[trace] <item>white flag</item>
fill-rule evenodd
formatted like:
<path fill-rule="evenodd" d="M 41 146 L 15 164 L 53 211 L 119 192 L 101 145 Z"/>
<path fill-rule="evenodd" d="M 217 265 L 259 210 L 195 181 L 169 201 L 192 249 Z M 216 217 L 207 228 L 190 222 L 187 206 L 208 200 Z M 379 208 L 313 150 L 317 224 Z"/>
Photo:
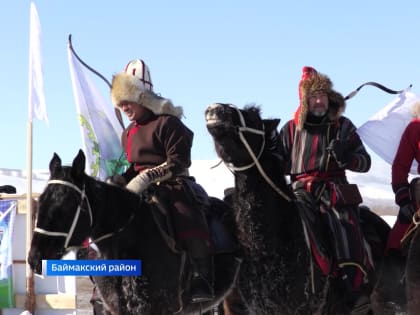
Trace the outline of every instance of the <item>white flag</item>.
<path fill-rule="evenodd" d="M 29 85 L 28 108 L 28 118 L 31 122 L 34 116 L 40 120 L 44 120 L 48 125 L 48 119 L 46 109 L 44 92 L 41 47 L 41 31 L 38 13 L 34 3 L 32 1 L 30 7 L 30 31 L 29 54 Z"/>
<path fill-rule="evenodd" d="M 120 139 L 123 129 L 118 121 L 111 105 L 106 101 L 90 79 L 85 73 L 82 66 L 68 46 L 68 58 L 77 112 L 79 120 L 83 146 L 83 150 L 87 158 L 86 172 L 92 176 L 96 177 L 103 180 L 107 177 L 115 174 L 119 174 L 125 169 L 128 164 L 122 149 Z"/>
<path fill-rule="evenodd" d="M 392 165 L 395 156 L 399 145 L 402 134 L 410 121 L 413 118 L 410 112 L 411 107 L 415 102 L 420 100 L 420 97 L 408 90 L 403 92 L 395 99 L 383 108 L 365 123 L 359 127 L 357 131 L 364 143 L 386 162 Z M 414 161 L 410 172 L 413 174 L 417 174 L 417 163 Z"/>

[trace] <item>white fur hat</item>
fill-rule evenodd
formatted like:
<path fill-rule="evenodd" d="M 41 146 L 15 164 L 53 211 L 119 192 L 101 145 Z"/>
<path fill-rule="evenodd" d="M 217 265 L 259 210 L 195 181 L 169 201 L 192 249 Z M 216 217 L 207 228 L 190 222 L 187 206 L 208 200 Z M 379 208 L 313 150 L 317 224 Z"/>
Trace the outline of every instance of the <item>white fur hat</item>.
<path fill-rule="evenodd" d="M 149 69 L 143 60 L 137 59 L 129 62 L 126 66 L 124 71 L 113 76 L 111 90 L 111 98 L 115 107 L 119 107 L 121 102 L 126 101 L 137 103 L 147 108 L 157 115 L 166 114 L 172 115 L 180 118 L 183 112 L 181 107 L 173 105 L 171 101 L 157 95 L 153 91 L 153 86 Z"/>
<path fill-rule="evenodd" d="M 126 74 L 130 74 L 140 79 L 144 86 L 144 88 L 150 91 L 153 91 L 153 85 L 151 77 L 149 68 L 142 59 L 136 59 L 131 61 L 127 64 L 125 68 L 125 72 Z"/>
<path fill-rule="evenodd" d="M 114 75 L 112 82 L 111 93 L 112 102 L 115 106 L 119 106 L 119 102 L 126 101 L 138 102 L 141 93 L 147 90 L 152 91 L 153 87 L 149 68 L 142 59 L 137 59 L 129 62 L 126 66 L 124 71 L 118 74 Z"/>

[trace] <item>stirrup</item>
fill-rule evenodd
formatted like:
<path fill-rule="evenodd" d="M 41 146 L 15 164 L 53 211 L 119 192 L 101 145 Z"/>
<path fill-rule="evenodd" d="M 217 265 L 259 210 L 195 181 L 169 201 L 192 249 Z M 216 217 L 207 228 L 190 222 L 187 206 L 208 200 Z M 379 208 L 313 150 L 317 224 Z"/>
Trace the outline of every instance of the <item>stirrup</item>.
<path fill-rule="evenodd" d="M 351 311 L 351 315 L 359 315 L 368 314 L 372 307 L 371 304 L 369 297 L 362 295 L 356 300 Z"/>
<path fill-rule="evenodd" d="M 191 281 L 191 303 L 201 303 L 210 301 L 214 299 L 214 294 L 213 289 L 209 282 L 205 279 L 199 275 L 197 274 L 198 275 L 194 275 Z"/>
<path fill-rule="evenodd" d="M 209 294 L 208 296 L 201 295 L 193 296 L 192 295 L 191 302 L 192 303 L 194 304 L 199 303 L 209 302 L 212 301 L 214 298 L 214 296 Z"/>

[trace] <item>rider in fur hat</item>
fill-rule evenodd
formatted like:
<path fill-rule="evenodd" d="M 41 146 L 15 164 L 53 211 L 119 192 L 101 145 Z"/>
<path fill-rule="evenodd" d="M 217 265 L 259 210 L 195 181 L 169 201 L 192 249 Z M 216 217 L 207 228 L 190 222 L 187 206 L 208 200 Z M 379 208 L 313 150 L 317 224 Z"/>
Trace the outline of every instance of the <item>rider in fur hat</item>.
<path fill-rule="evenodd" d="M 330 79 L 326 75 L 319 73 L 312 67 L 304 67 L 302 77 L 299 86 L 299 94 L 300 104 L 297 111 L 295 113 L 295 123 L 298 129 L 301 130 L 306 122 L 310 105 L 309 106 L 310 97 L 319 93 L 325 93 L 328 99 L 328 117 L 330 121 L 334 121 L 338 119 L 344 111 L 346 105 L 343 96 L 339 93 L 333 90 L 333 85 Z M 317 114 L 316 110 L 312 114 L 318 115 Z"/>
<path fill-rule="evenodd" d="M 177 239 L 188 252 L 194 269 L 191 286 L 191 296 L 192 302 L 202 302 L 213 298 L 212 257 L 210 247 L 210 238 L 207 224 L 203 211 L 204 204 L 198 204 L 197 200 L 191 197 L 191 191 L 201 191 L 202 199 L 206 201 L 207 196 L 202 188 L 188 174 L 188 169 L 191 164 L 191 150 L 193 138 L 193 132 L 184 125 L 180 119 L 182 115 L 182 108 L 173 105 L 171 101 L 159 96 L 153 92 L 153 86 L 149 69 L 143 60 L 138 59 L 129 62 L 123 72 L 114 75 L 112 82 L 111 97 L 115 106 L 123 111 L 131 123 L 124 131 L 122 135 L 122 142 L 130 167 L 122 176 L 114 176 L 113 181 L 125 185 L 127 189 L 139 194 L 153 185 L 153 192 L 162 197 L 169 208 L 170 215 L 175 228 L 175 235 Z"/>
<path fill-rule="evenodd" d="M 331 80 L 311 67 L 304 67 L 299 87 L 299 96 L 300 104 L 293 118 L 282 127 L 279 138 L 279 151 L 286 167 L 286 173 L 290 174 L 291 184 L 312 242 L 312 251 L 317 254 L 317 261 L 324 273 L 332 273 L 342 279 L 341 285 L 347 290 L 348 304 L 352 309 L 361 295 L 361 290 L 372 263 L 367 254 L 358 222 L 358 204 L 362 201 L 356 185 L 348 185 L 345 169 L 357 172 L 367 172 L 370 168 L 371 160 L 360 139 L 352 122 L 342 115 L 345 108 L 345 101 L 342 95 L 334 90 Z M 344 195 L 341 187 L 353 188 L 348 197 Z M 315 224 L 321 222 L 321 227 Z M 317 216 L 313 216 L 314 210 Z M 324 243 L 321 247 L 320 242 Z"/>

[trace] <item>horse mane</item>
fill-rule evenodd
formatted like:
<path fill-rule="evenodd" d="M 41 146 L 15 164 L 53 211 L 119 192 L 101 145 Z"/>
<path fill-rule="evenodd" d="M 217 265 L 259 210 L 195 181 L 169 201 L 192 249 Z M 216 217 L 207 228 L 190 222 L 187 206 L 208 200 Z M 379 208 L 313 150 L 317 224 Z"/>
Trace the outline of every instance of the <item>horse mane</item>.
<path fill-rule="evenodd" d="M 289 201 L 295 199 L 290 186 L 287 182 L 281 157 L 278 151 L 277 140 L 278 142 L 278 133 L 277 129 L 280 119 L 275 118 L 267 119 L 260 119 L 264 125 L 265 137 L 264 135 L 265 143 L 264 150 L 258 162 L 266 175 L 278 189 L 291 199 L 287 200 L 273 190 L 256 165 L 244 172 L 240 171 L 235 173 L 236 190 L 233 196 L 233 202 L 238 222 L 239 237 L 244 245 L 246 242 L 248 248 L 262 248 L 267 246 L 279 248 L 279 240 L 285 239 L 278 234 L 292 233 L 295 237 L 300 238 L 294 231 L 289 230 L 290 222 L 295 222 L 299 218 L 295 204 Z M 243 110 L 251 114 L 253 119 L 256 117 L 261 117 L 261 111 L 260 107 L 254 104 L 247 104 Z M 256 240 L 249 238 L 249 235 L 257 233 L 265 238 Z M 253 209 L 247 206 L 253 204 Z M 267 215 L 268 210 L 271 214 Z"/>
<path fill-rule="evenodd" d="M 127 203 L 135 205 L 137 208 L 139 204 L 142 200 L 141 197 L 137 194 L 128 190 L 124 187 L 119 186 L 115 184 L 105 182 L 89 175 L 85 173 L 84 179 L 86 183 L 90 183 L 98 188 L 103 189 L 105 193 L 110 193 L 114 196 L 115 194 L 117 200 L 123 202 L 125 199 Z"/>
<path fill-rule="evenodd" d="M 256 104 L 257 103 L 249 103 L 244 106 L 244 111 L 251 111 L 255 112 L 259 116 L 261 116 L 261 106 Z"/>

